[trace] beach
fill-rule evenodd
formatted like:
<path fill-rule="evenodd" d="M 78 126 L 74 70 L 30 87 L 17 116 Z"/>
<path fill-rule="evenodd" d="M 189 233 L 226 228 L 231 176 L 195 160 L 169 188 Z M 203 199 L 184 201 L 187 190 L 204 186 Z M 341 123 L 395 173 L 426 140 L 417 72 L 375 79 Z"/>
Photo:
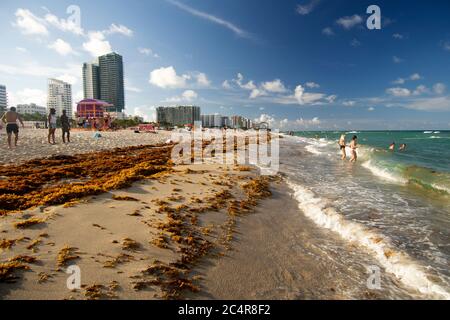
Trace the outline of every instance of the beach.
<path fill-rule="evenodd" d="M 22 136 L 23 151 L 13 160 L 3 155 L 1 171 L 0 223 L 0 299 L 290 299 L 448 299 L 448 290 L 445 258 L 447 238 L 445 211 L 446 196 L 438 193 L 432 202 L 417 195 L 417 186 L 396 185 L 377 178 L 363 165 L 367 160 L 362 152 L 360 163 L 341 162 L 333 139 L 285 136 L 280 142 L 280 170 L 271 176 L 262 175 L 259 167 L 254 165 L 213 163 L 207 159 L 201 164 L 176 164 L 171 161 L 172 145 L 163 143 L 171 136 L 162 130 L 156 134 L 136 134 L 131 131 L 107 132 L 94 141 L 91 132 L 76 132 L 70 145 L 31 147 L 43 137 L 43 131 L 30 130 Z M 433 215 L 442 220 L 436 225 L 416 219 L 402 220 L 409 213 Z M 380 273 L 382 285 L 373 287 L 369 282 L 373 269 Z"/>

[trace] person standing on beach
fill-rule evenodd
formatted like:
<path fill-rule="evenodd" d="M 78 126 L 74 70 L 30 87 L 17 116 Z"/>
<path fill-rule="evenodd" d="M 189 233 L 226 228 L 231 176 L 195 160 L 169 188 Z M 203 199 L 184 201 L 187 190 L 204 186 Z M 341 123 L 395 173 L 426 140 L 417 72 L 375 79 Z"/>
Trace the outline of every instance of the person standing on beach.
<path fill-rule="evenodd" d="M 356 162 L 357 158 L 357 152 L 356 154 L 357 144 L 357 137 L 355 134 L 352 138 L 352 141 L 350 143 L 351 153 L 351 157 L 350 162 Z"/>
<path fill-rule="evenodd" d="M 62 131 L 62 135 L 63 143 L 66 143 L 66 139 L 65 138 L 67 134 L 67 142 L 70 143 L 70 121 L 66 113 L 66 110 L 63 110 L 63 113 L 60 119 L 61 121 Z"/>
<path fill-rule="evenodd" d="M 10 149 L 12 148 L 12 140 L 11 142 L 12 133 L 14 133 L 15 137 L 15 141 L 14 145 L 16 148 L 18 140 L 19 128 L 17 124 L 17 121 L 19 121 L 24 129 L 24 124 L 20 116 L 16 111 L 16 107 L 11 107 L 9 112 L 8 110 L 3 116 L 2 115 L 1 122 L 6 123 L 7 138 L 9 150 Z"/>
<path fill-rule="evenodd" d="M 346 159 L 346 145 L 345 136 L 343 133 L 340 138 L 338 143 L 339 145 L 342 156 L 341 159 L 344 160 Z"/>
<path fill-rule="evenodd" d="M 55 145 L 56 144 L 55 139 L 55 133 L 57 125 L 57 121 L 56 110 L 57 109 L 51 108 L 50 111 L 48 118 L 49 129 L 48 138 L 48 143 L 51 144 Z M 52 138 L 52 143 L 51 141 Z"/>

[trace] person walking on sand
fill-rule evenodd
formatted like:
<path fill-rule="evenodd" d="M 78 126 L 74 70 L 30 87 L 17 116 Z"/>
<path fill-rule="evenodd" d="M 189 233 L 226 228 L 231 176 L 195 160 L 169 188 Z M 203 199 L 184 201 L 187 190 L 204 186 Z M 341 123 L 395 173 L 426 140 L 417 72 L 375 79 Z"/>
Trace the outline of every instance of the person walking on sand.
<path fill-rule="evenodd" d="M 342 134 L 340 137 L 339 142 L 338 142 L 342 156 L 341 158 L 342 160 L 346 159 L 346 147 L 345 134 Z"/>
<path fill-rule="evenodd" d="M 357 158 L 357 152 L 356 154 L 357 144 L 357 137 L 355 134 L 352 138 L 352 141 L 350 143 L 351 153 L 351 157 L 350 162 L 356 162 Z"/>
<path fill-rule="evenodd" d="M 17 147 L 19 128 L 17 124 L 18 120 L 21 124 L 23 129 L 24 128 L 24 124 L 20 116 L 16 111 L 16 107 L 11 107 L 9 112 L 8 110 L 2 117 L 0 121 L 6 124 L 7 138 L 9 150 L 10 149 L 12 148 L 12 143 L 11 139 L 12 137 L 12 133 L 14 133 L 15 137 L 15 141 L 14 146 Z"/>
<path fill-rule="evenodd" d="M 51 107 L 50 112 L 48 118 L 49 129 L 48 138 L 48 143 L 51 144 L 55 145 L 56 144 L 55 139 L 55 133 L 57 126 L 57 122 L 56 109 L 52 108 Z M 52 139 L 52 143 L 51 141 Z"/>
<path fill-rule="evenodd" d="M 60 119 L 61 121 L 62 131 L 62 135 L 63 143 L 66 143 L 66 134 L 67 136 L 67 142 L 70 143 L 70 121 L 66 113 L 66 110 L 63 110 L 63 113 Z"/>

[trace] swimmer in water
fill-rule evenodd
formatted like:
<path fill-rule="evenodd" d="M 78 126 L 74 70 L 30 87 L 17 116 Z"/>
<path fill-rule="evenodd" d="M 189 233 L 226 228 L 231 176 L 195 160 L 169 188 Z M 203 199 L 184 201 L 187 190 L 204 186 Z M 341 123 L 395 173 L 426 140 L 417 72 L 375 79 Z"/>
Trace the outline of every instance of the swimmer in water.
<path fill-rule="evenodd" d="M 352 138 L 352 140 L 349 145 L 351 149 L 351 157 L 350 162 L 356 162 L 357 158 L 357 152 L 356 154 L 357 144 L 357 137 L 355 134 Z"/>
<path fill-rule="evenodd" d="M 399 150 L 400 151 L 405 151 L 407 146 L 407 145 L 403 143 L 403 144 L 400 145 Z"/>
<path fill-rule="evenodd" d="M 390 151 L 394 151 L 395 149 L 395 142 L 392 142 L 392 144 L 390 144 L 389 149 Z"/>
<path fill-rule="evenodd" d="M 345 136 L 343 133 L 340 138 L 338 143 L 339 145 L 340 150 L 342 155 L 341 159 L 343 160 L 346 159 L 346 145 Z"/>

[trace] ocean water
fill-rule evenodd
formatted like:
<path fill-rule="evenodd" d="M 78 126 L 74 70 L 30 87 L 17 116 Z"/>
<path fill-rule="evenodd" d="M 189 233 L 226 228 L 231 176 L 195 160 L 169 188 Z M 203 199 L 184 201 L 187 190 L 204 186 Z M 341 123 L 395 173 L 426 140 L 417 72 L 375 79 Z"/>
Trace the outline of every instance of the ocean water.
<path fill-rule="evenodd" d="M 379 268 L 381 272 L 381 296 L 389 298 L 401 297 L 443 299 L 450 299 L 450 132 L 427 131 L 401 132 L 298 132 L 281 140 L 280 157 L 280 171 L 285 174 L 293 196 L 298 203 L 299 213 L 305 215 L 319 227 L 333 235 L 337 235 L 350 245 L 342 250 L 351 250 L 352 246 L 358 246 L 370 259 L 361 256 L 349 261 L 337 261 L 342 267 L 336 276 L 354 285 L 356 278 L 364 288 L 369 274 L 364 272 L 348 272 L 348 268 L 374 260 L 376 265 L 364 265 L 368 268 Z M 337 141 L 342 133 L 347 133 L 347 144 L 353 135 L 357 135 L 359 143 L 357 163 L 341 160 Z M 397 150 L 401 143 L 407 143 L 407 150 L 401 152 Z M 394 152 L 387 150 L 391 142 L 398 144 Z"/>

